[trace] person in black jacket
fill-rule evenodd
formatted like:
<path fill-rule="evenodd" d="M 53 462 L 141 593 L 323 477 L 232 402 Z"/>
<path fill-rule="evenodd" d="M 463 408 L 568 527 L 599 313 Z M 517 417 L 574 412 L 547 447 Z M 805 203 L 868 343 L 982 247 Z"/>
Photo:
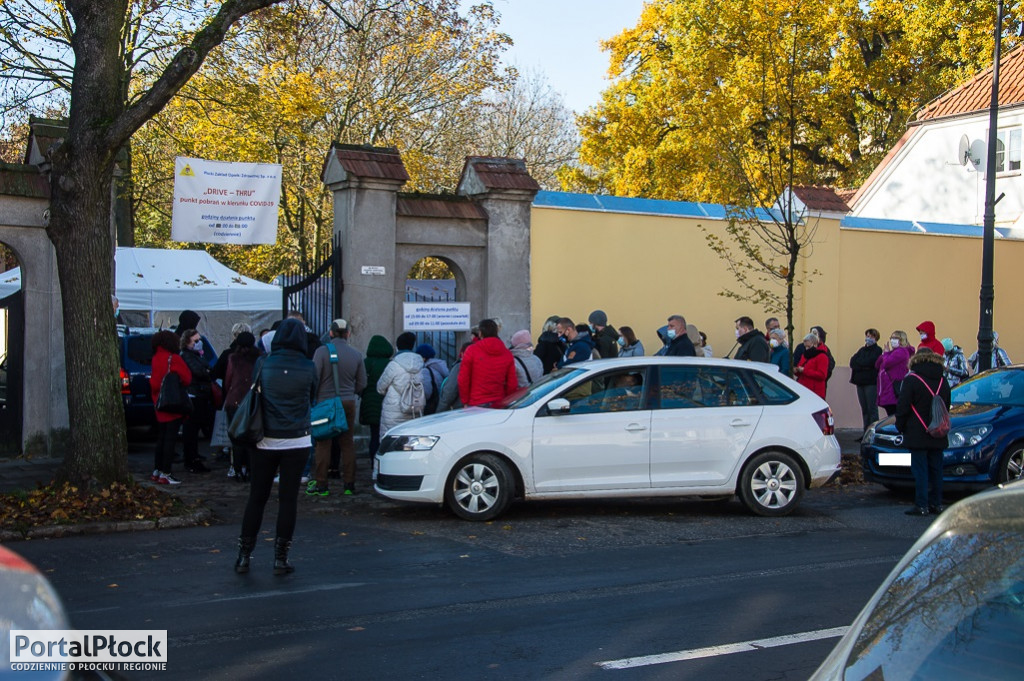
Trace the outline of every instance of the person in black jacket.
<path fill-rule="evenodd" d="M 739 347 L 734 359 L 769 363 L 771 359 L 771 348 L 767 339 L 759 330 L 755 328 L 753 320 L 749 317 L 744 316 L 735 320 L 737 339 Z"/>
<path fill-rule="evenodd" d="M 200 429 L 206 429 L 211 432 L 214 418 L 213 389 L 209 366 L 203 355 L 204 351 L 201 336 L 195 328 L 182 329 L 180 341 L 181 355 L 192 374 L 192 381 L 189 385 L 188 391 L 193 403 L 192 413 L 186 418 L 182 427 L 182 437 L 185 469 L 191 473 L 205 473 L 210 471 L 202 462 L 198 453 L 198 441 Z"/>
<path fill-rule="evenodd" d="M 557 330 L 557 321 L 562 318 L 558 315 L 553 315 L 546 320 L 543 326 L 542 331 L 534 348 L 534 354 L 542 360 L 544 374 L 548 374 L 555 369 L 565 353 L 566 347 L 560 339 Z"/>
<path fill-rule="evenodd" d="M 307 333 L 303 323 L 291 318 L 282 321 L 273 338 L 271 352 L 253 370 L 258 373 L 264 424 L 264 439 L 257 443 L 251 462 L 251 487 L 243 518 L 235 570 L 239 573 L 248 572 L 250 559 L 262 521 L 264 509 L 271 492 L 275 475 L 280 468 L 279 503 L 274 551 L 274 575 L 286 574 L 295 570 L 287 560 L 296 520 L 300 478 L 311 447 L 311 406 L 317 394 L 319 379 L 315 365 L 307 357 Z"/>
<path fill-rule="evenodd" d="M 927 432 L 927 425 L 931 416 L 931 408 L 934 394 L 938 394 L 948 409 L 950 404 L 950 389 L 943 376 L 943 358 L 929 349 L 921 348 L 909 360 L 910 373 L 904 379 L 896 410 L 896 427 L 903 435 L 903 444 L 911 453 L 911 466 L 915 481 L 915 507 L 905 512 L 910 515 L 940 514 L 944 509 L 942 502 L 943 451 L 948 445 L 948 436 L 934 437 Z"/>
<path fill-rule="evenodd" d="M 664 356 L 683 356 L 696 357 L 696 351 L 692 342 L 687 335 L 687 326 L 685 318 L 681 315 L 673 315 L 668 318 L 666 335 L 669 340 Z"/>
<path fill-rule="evenodd" d="M 881 333 L 876 329 L 870 328 L 865 331 L 865 343 L 850 359 L 851 376 L 850 382 L 856 386 L 857 393 L 862 414 L 863 427 L 866 432 L 870 424 L 878 420 L 877 395 L 877 378 L 878 372 L 875 367 L 875 363 L 882 353 L 882 348 L 877 344 Z"/>

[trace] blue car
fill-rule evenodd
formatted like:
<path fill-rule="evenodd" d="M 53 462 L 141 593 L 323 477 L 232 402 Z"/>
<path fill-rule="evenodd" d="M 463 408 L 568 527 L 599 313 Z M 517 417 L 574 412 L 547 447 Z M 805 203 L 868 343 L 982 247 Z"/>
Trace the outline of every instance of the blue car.
<path fill-rule="evenodd" d="M 963 382 L 952 390 L 950 443 L 943 456 L 943 484 L 945 488 L 973 490 L 1024 478 L 1024 364 L 986 371 Z M 866 479 L 893 488 L 913 485 L 909 452 L 903 445 L 902 435 L 896 429 L 894 416 L 874 423 L 865 434 L 861 448 L 862 467 Z"/>
<path fill-rule="evenodd" d="M 127 427 L 150 426 L 155 425 L 155 412 L 151 392 L 150 381 L 153 350 L 151 344 L 153 335 L 161 329 L 151 328 L 131 328 L 121 325 L 117 327 L 119 346 L 121 390 Z M 207 338 L 203 335 L 202 339 L 205 350 L 204 357 L 208 358 L 210 368 L 214 366 L 218 355 Z"/>

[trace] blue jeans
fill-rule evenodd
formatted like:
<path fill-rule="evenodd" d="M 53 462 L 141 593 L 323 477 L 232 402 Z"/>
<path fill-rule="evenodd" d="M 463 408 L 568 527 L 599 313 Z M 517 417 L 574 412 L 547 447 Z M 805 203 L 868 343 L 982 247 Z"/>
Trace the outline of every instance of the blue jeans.
<path fill-rule="evenodd" d="M 942 472 L 943 450 L 928 449 L 930 450 L 911 450 L 911 468 L 915 481 L 915 505 L 920 508 L 937 507 L 942 506 Z"/>

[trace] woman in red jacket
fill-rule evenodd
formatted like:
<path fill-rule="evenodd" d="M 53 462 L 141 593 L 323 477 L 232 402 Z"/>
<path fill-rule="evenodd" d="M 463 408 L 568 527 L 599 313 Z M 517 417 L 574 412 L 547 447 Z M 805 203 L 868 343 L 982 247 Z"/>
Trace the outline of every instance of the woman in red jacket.
<path fill-rule="evenodd" d="M 154 407 L 158 402 L 160 389 L 163 379 L 170 370 L 178 375 L 183 386 L 187 387 L 191 382 L 191 373 L 182 357 L 178 353 L 179 339 L 172 331 L 162 330 L 153 335 L 151 342 L 153 353 L 150 382 Z M 150 479 L 159 484 L 179 485 L 180 481 L 171 475 L 176 437 L 183 418 L 183 414 L 177 414 L 156 410 L 157 434 L 154 462 L 154 470 Z"/>
<path fill-rule="evenodd" d="M 828 357 L 826 353 L 818 348 L 819 340 L 816 334 L 811 333 L 805 336 L 803 343 L 805 349 L 797 365 L 792 369 L 797 382 L 816 393 L 820 398 L 825 399 L 826 389 L 826 383 L 828 376 Z"/>

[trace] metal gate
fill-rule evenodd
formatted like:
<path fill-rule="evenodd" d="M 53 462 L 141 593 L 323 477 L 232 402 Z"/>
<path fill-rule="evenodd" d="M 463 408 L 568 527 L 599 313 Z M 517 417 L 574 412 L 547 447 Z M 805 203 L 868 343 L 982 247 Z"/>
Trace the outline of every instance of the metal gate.
<path fill-rule="evenodd" d="M 24 293 L 22 289 L 0 300 L 0 308 L 6 308 L 6 329 L 0 329 L 0 333 L 6 333 L 6 353 L 0 353 L 0 454 L 20 454 L 22 438 L 24 355 Z"/>
<path fill-rule="evenodd" d="M 343 286 L 341 274 L 341 234 L 336 234 L 332 241 L 332 251 L 326 259 L 310 271 L 284 275 L 279 278 L 282 289 L 282 317 L 286 317 L 290 311 L 297 310 L 302 314 L 308 327 L 321 337 L 326 334 L 333 320 L 342 317 L 342 300 Z"/>

